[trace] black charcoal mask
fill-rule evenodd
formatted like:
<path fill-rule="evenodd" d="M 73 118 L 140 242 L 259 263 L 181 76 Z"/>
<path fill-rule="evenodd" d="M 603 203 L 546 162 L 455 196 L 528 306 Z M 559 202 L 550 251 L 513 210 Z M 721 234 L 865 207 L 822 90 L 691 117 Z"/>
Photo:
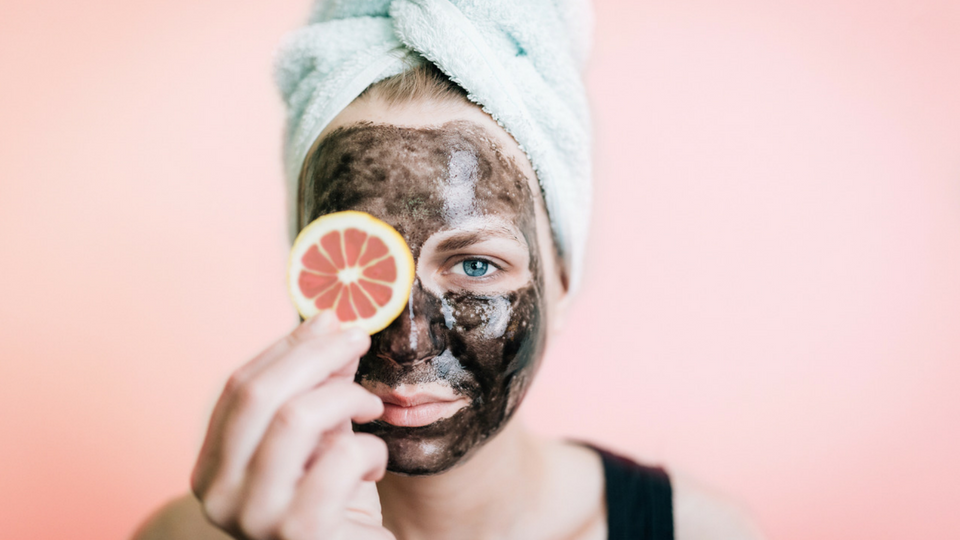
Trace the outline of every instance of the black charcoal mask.
<path fill-rule="evenodd" d="M 379 420 L 354 429 L 374 434 L 386 441 L 389 451 L 388 470 L 404 474 L 436 474 L 463 461 L 507 423 L 523 397 L 542 356 L 546 334 L 542 268 L 537 241 L 534 196 L 527 177 L 512 158 L 504 154 L 484 127 L 468 121 L 453 121 L 436 128 L 406 128 L 388 124 L 359 123 L 337 129 L 328 134 L 306 164 L 301 185 L 299 218 L 301 227 L 323 214 L 346 210 L 365 211 L 395 227 L 406 240 L 418 265 L 423 246 L 434 233 L 459 230 L 463 223 L 505 223 L 521 235 L 529 254 L 528 280 L 507 290 L 479 294 L 464 287 L 429 292 L 417 277 L 407 308 L 390 326 L 373 336 L 370 351 L 361 359 L 355 380 L 366 386 L 381 384 L 391 387 L 439 382 L 451 386 L 456 394 L 468 399 L 468 404 L 449 417 L 421 427 L 399 427 Z"/>

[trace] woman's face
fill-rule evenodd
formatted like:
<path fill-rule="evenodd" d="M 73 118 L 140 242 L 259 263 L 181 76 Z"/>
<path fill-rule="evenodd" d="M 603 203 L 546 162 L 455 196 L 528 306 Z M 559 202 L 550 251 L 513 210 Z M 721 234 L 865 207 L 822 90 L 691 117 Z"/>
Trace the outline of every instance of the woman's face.
<path fill-rule="evenodd" d="M 548 304 L 553 306 L 559 279 L 542 202 L 529 162 L 503 130 L 480 110 L 466 105 L 432 110 L 432 114 L 413 114 L 365 100 L 353 103 L 321 136 L 316 156 L 308 160 L 300 196 L 301 227 L 321 215 L 342 210 L 361 210 L 388 222 L 408 241 L 416 264 L 416 275 L 407 309 L 390 326 L 373 336 L 370 351 L 360 360 L 356 381 L 385 400 L 385 414 L 380 420 L 354 428 L 377 435 L 389 445 L 389 471 L 407 474 L 435 474 L 460 463 L 505 425 L 524 396 L 542 356 L 547 337 Z"/>

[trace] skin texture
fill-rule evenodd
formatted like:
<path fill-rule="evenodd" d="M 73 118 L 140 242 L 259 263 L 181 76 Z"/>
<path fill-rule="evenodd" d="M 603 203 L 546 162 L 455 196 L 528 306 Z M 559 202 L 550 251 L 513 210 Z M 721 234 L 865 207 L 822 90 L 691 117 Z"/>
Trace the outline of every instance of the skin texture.
<path fill-rule="evenodd" d="M 607 537 L 603 474 L 598 454 L 582 446 L 532 436 L 516 418 L 460 465 L 443 474 L 420 476 L 387 474 L 373 485 L 388 458 L 384 441 L 368 434 L 330 430 L 330 426 L 375 419 L 383 410 L 380 399 L 357 387 L 343 396 L 358 370 L 359 359 L 371 342 L 346 347 L 346 334 L 327 327 L 320 316 L 301 325 L 233 372 L 212 416 L 208 435 L 194 471 L 193 492 L 160 509 L 135 535 L 136 540 L 219 540 L 230 538 L 254 540 L 434 538 L 448 540 L 488 538 L 507 540 L 601 540 Z M 538 193 L 532 167 L 506 132 L 476 106 L 417 101 L 392 106 L 375 99 L 358 99 L 342 111 L 327 132 L 365 122 L 412 127 L 436 126 L 458 119 L 485 126 L 529 178 L 531 193 Z M 700 540 L 720 538 L 751 540 L 757 537 L 726 501 L 690 483 L 672 470 L 677 540 Z M 553 252 L 549 224 L 541 197 L 534 197 L 547 314 L 539 320 L 552 336 L 561 328 L 567 309 L 562 266 Z M 445 233 L 440 231 L 419 250 L 420 285 L 439 299 L 458 282 L 438 271 L 430 256 Z M 503 274 L 511 279 L 473 288 L 477 294 L 520 289 L 533 281 L 526 258 Z"/>
<path fill-rule="evenodd" d="M 437 474 L 462 462 L 507 423 L 521 401 L 538 366 L 546 340 L 543 267 L 540 260 L 534 199 L 529 180 L 513 158 L 505 154 L 484 127 L 467 120 L 456 120 L 437 127 L 411 127 L 363 122 L 343 126 L 327 134 L 305 165 L 300 194 L 300 227 L 324 214 L 345 210 L 363 210 L 391 224 L 408 241 L 418 269 L 407 310 L 387 328 L 373 336 L 370 350 L 361 358 L 355 380 L 366 387 L 382 384 L 394 389 L 402 385 L 444 384 L 468 400 L 468 405 L 451 416 L 422 427 L 399 427 L 380 421 L 355 426 L 356 430 L 374 434 L 386 442 L 389 450 L 388 471 L 412 475 Z M 471 245 L 469 235 L 444 234 L 471 231 L 495 231 L 523 255 L 513 258 L 512 278 L 489 284 L 481 278 L 451 277 L 447 270 L 463 262 L 456 254 Z"/>

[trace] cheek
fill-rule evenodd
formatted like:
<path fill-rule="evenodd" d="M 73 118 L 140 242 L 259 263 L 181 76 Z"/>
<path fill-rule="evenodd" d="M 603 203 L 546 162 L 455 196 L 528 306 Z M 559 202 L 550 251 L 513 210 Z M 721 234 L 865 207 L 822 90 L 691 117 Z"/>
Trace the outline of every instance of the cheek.
<path fill-rule="evenodd" d="M 446 325 L 451 335 L 450 344 L 452 353 L 468 364 L 467 368 L 476 371 L 488 385 L 497 386 L 493 381 L 503 381 L 515 373 L 534 367 L 542 350 L 544 335 L 542 320 L 543 301 L 537 287 L 530 286 L 504 295 L 478 296 L 447 294 L 442 300 L 441 307 Z"/>

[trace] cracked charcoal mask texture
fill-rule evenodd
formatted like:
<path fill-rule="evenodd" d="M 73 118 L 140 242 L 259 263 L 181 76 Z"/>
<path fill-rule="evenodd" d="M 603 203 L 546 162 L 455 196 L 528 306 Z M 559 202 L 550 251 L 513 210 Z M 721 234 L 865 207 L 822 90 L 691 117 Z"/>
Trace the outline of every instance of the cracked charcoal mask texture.
<path fill-rule="evenodd" d="M 542 266 L 537 241 L 534 196 L 527 177 L 512 158 L 503 153 L 483 126 L 467 121 L 453 121 L 436 128 L 409 128 L 386 124 L 360 123 L 338 128 L 325 137 L 314 154 L 307 159 L 301 182 L 299 214 L 300 228 L 321 215 L 344 210 L 363 210 L 391 224 L 406 239 L 419 266 L 423 245 L 435 232 L 453 231 L 466 222 L 508 223 L 521 234 L 529 254 L 529 280 L 508 290 L 480 294 L 460 287 L 431 292 L 416 278 L 407 310 L 388 327 L 373 336 L 369 352 L 361 359 L 355 381 L 390 385 L 437 382 L 449 384 L 457 394 L 469 398 L 469 404 L 452 416 L 421 427 L 397 427 L 378 420 L 354 429 L 375 434 L 387 443 L 389 451 L 388 470 L 405 474 L 432 474 L 442 472 L 463 461 L 508 422 L 523 397 L 542 356 L 546 335 Z"/>

